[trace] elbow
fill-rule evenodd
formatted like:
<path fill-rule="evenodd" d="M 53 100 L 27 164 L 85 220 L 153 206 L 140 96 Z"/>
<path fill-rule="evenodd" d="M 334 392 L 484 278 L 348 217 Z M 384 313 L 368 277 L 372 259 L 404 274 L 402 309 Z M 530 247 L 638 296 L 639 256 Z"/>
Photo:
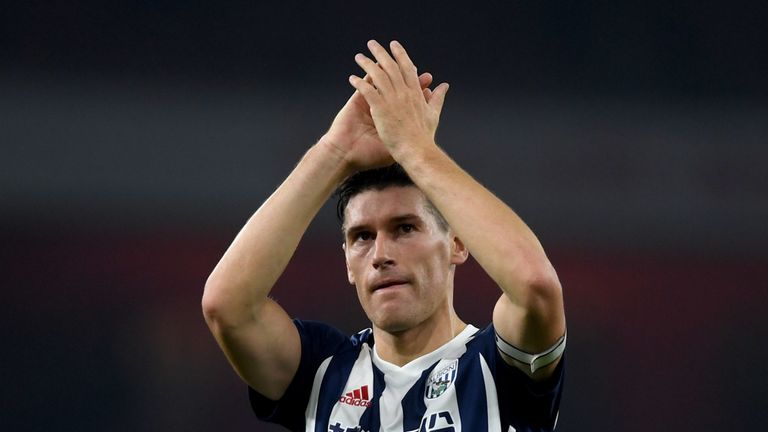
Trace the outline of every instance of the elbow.
<path fill-rule="evenodd" d="M 204 318 L 209 327 L 212 331 L 231 325 L 236 321 L 239 313 L 238 302 L 229 286 L 209 280 L 206 283 L 201 302 L 202 310 Z"/>
<path fill-rule="evenodd" d="M 220 319 L 222 309 L 225 309 L 218 289 L 214 288 L 210 282 L 207 282 L 205 286 L 201 302 L 203 316 L 207 324 L 212 328 L 215 322 Z"/>
<path fill-rule="evenodd" d="M 264 302 L 256 301 L 246 295 L 247 291 L 243 287 L 224 283 L 214 282 L 209 279 L 206 283 L 201 302 L 203 316 L 210 329 L 216 334 L 235 329 L 254 320 Z"/>
<path fill-rule="evenodd" d="M 543 263 L 534 266 L 530 266 L 518 283 L 523 287 L 523 305 L 529 311 L 541 315 L 548 315 L 554 310 L 558 310 L 562 309 L 563 299 L 562 287 L 556 272 L 551 264 L 548 260 Z"/>
<path fill-rule="evenodd" d="M 553 266 L 548 261 L 544 264 L 539 266 L 529 274 L 526 283 L 530 291 L 534 293 L 535 295 L 547 298 L 555 297 L 560 297 L 562 294 L 562 288 L 556 272 Z"/>

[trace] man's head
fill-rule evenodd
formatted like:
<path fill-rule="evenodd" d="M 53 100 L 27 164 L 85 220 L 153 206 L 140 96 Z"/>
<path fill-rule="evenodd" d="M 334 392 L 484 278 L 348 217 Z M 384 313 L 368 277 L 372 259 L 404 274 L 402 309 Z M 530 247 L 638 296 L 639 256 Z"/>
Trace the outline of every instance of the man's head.
<path fill-rule="evenodd" d="M 350 177 L 338 189 L 339 202 L 337 208 L 344 236 L 344 248 L 349 281 L 356 286 L 358 296 L 364 310 L 375 326 L 389 332 L 397 332 L 409 329 L 431 318 L 438 313 L 452 313 L 452 290 L 455 265 L 463 263 L 467 257 L 467 251 L 459 239 L 455 237 L 445 220 L 398 164 L 386 167 L 358 173 Z"/>

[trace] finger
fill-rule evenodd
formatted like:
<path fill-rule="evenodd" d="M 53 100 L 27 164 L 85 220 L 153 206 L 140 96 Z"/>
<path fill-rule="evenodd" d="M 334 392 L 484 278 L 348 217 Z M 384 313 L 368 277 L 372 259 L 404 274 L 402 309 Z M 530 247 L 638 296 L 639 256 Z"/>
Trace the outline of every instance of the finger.
<path fill-rule="evenodd" d="M 382 68 L 387 74 L 393 86 L 404 85 L 403 77 L 398 64 L 390 55 L 384 47 L 374 40 L 370 40 L 367 45 L 376 60 Z"/>
<path fill-rule="evenodd" d="M 417 68 L 408 55 L 404 47 L 397 41 L 392 41 L 390 44 L 391 51 L 398 64 L 404 81 L 407 86 L 414 89 L 419 88 L 419 82 Z"/>
<path fill-rule="evenodd" d="M 349 79 L 349 83 L 361 94 L 370 107 L 379 102 L 381 96 L 374 85 L 361 78 L 354 75 L 350 75 Z"/>
<path fill-rule="evenodd" d="M 428 88 L 431 84 L 433 80 L 433 76 L 429 73 L 424 73 L 419 76 L 419 87 L 423 89 Z"/>
<path fill-rule="evenodd" d="M 429 102 L 432 97 L 432 91 L 428 88 L 424 88 L 423 90 L 423 94 L 426 102 L 429 103 Z"/>
<path fill-rule="evenodd" d="M 431 97 L 428 101 L 428 104 L 435 109 L 439 116 L 440 112 L 441 113 L 444 102 L 445 97 L 450 85 L 446 83 L 441 83 L 432 93 Z"/>
<path fill-rule="evenodd" d="M 392 85 L 387 73 L 376 63 L 365 55 L 359 53 L 355 55 L 355 61 L 367 74 L 370 78 L 373 85 L 376 88 L 380 90 L 391 91 Z"/>

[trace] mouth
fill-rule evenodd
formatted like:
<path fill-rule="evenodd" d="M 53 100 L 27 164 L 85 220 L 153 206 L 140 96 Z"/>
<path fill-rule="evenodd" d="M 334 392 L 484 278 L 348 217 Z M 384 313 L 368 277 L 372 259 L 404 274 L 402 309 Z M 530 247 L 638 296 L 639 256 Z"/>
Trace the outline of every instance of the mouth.
<path fill-rule="evenodd" d="M 379 282 L 373 285 L 372 292 L 374 292 L 390 288 L 393 288 L 404 285 L 408 283 L 408 281 L 404 279 L 386 279 Z"/>

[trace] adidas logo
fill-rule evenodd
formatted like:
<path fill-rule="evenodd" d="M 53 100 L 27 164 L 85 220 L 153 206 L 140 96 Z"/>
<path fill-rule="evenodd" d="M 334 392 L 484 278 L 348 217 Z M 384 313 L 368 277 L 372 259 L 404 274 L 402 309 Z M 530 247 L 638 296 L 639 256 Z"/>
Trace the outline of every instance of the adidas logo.
<path fill-rule="evenodd" d="M 339 402 L 345 404 L 355 406 L 370 407 L 371 405 L 369 394 L 369 385 L 365 385 L 361 387 L 353 390 L 340 397 Z"/>

